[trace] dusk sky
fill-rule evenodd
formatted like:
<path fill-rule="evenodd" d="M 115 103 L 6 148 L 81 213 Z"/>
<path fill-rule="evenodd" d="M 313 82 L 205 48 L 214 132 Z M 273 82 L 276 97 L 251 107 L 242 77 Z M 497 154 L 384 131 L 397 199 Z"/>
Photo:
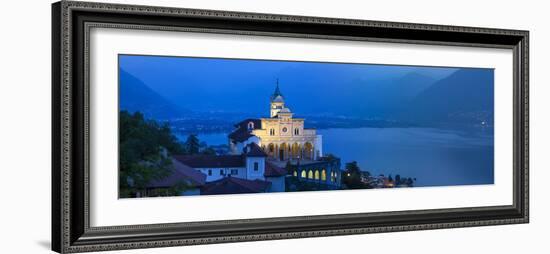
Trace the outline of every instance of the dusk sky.
<path fill-rule="evenodd" d="M 199 58 L 119 55 L 119 68 L 140 80 L 155 92 L 181 108 L 196 111 L 248 112 L 255 114 L 267 114 L 269 98 L 275 87 L 276 80 L 279 79 L 280 87 L 288 106 L 297 114 L 374 115 L 414 97 L 437 82 L 455 73 L 459 69 L 475 73 L 493 71 L 488 69 L 475 69 L 358 64 L 301 62 Z"/>
<path fill-rule="evenodd" d="M 493 167 L 494 69 L 329 63 L 177 57 L 142 56 L 119 55 L 119 105 L 121 110 L 132 112 L 141 112 L 145 118 L 168 122 L 183 143 L 190 133 L 199 134 L 199 140 L 209 145 L 228 145 L 227 134 L 234 130 L 234 124 L 249 118 L 269 117 L 270 97 L 274 91 L 277 79 L 287 107 L 293 112 L 296 118 L 305 118 L 304 127 L 315 129 L 317 134 L 322 136 L 322 151 L 340 157 L 343 166 L 346 162 L 356 161 L 359 167 L 375 174 L 396 174 L 416 178 L 415 186 L 435 186 L 465 184 L 493 184 Z"/>

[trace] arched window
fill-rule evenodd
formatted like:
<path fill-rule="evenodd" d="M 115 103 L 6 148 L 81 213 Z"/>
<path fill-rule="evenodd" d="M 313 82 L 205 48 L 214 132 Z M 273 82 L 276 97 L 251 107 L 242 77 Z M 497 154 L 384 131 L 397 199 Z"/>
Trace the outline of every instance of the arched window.
<path fill-rule="evenodd" d="M 275 132 L 276 131 L 272 128 L 271 130 L 270 128 L 270 135 L 273 136 L 274 136 Z"/>
<path fill-rule="evenodd" d="M 312 160 L 313 158 L 313 146 L 310 142 L 306 142 L 304 145 L 304 158 L 307 159 Z"/>
<path fill-rule="evenodd" d="M 320 179 L 319 170 L 317 170 L 316 169 L 315 174 L 314 176 L 315 180 L 319 180 Z"/>
<path fill-rule="evenodd" d="M 253 122 L 249 122 L 248 125 L 248 130 L 253 130 L 254 128 L 254 123 Z"/>
<path fill-rule="evenodd" d="M 326 171 L 324 168 L 321 172 L 321 179 L 322 181 L 326 181 Z"/>
<path fill-rule="evenodd" d="M 313 179 L 313 171 L 311 170 L 309 170 L 308 174 L 308 178 L 311 179 Z"/>
<path fill-rule="evenodd" d="M 299 129 L 297 128 L 295 128 L 294 133 L 295 135 L 299 135 Z"/>
<path fill-rule="evenodd" d="M 293 172 L 293 176 L 296 177 L 297 177 L 297 172 L 295 169 Z"/>
<path fill-rule="evenodd" d="M 306 170 L 302 170 L 301 173 L 301 178 L 306 178 Z"/>
<path fill-rule="evenodd" d="M 292 143 L 291 150 L 291 156 L 294 158 L 298 158 L 300 155 L 300 147 L 298 143 L 294 143 L 293 145 Z"/>

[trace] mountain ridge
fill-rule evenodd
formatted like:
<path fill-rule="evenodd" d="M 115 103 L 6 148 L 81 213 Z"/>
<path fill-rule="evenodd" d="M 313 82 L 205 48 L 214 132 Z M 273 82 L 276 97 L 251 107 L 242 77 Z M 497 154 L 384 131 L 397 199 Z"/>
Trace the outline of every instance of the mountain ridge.
<path fill-rule="evenodd" d="M 435 83 L 421 92 L 409 102 L 406 109 L 400 115 L 399 119 L 405 120 L 410 122 L 429 123 L 455 123 L 462 122 L 466 123 L 487 122 L 492 122 L 492 114 L 494 107 L 494 100 L 493 96 L 494 86 L 494 79 L 493 72 L 488 72 L 484 70 L 474 69 L 461 69 L 447 77 L 440 80 Z"/>
<path fill-rule="evenodd" d="M 143 81 L 121 68 L 119 74 L 119 104 L 120 110 L 126 110 L 130 112 L 134 112 L 138 111 L 144 114 L 145 117 L 160 120 L 169 120 L 169 119 L 181 117 L 190 112 L 189 110 L 183 109 L 165 98 L 146 85 Z"/>

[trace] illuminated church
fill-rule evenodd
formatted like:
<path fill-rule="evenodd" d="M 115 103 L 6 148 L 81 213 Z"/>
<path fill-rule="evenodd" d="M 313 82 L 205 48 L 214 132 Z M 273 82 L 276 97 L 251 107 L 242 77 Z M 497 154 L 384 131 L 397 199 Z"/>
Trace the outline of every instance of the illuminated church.
<path fill-rule="evenodd" d="M 322 135 L 317 135 L 315 129 L 304 128 L 304 118 L 294 118 L 292 112 L 285 104 L 284 97 L 280 90 L 278 80 L 276 86 L 274 93 L 270 96 L 270 118 L 247 119 L 235 125 L 236 129 L 229 136 L 230 153 L 235 154 L 240 154 L 247 145 L 251 143 L 255 143 L 261 147 L 268 156 L 269 159 L 281 161 L 295 160 L 314 161 L 323 156 L 322 151 Z"/>
<path fill-rule="evenodd" d="M 175 168 L 173 174 L 163 179 L 152 181 L 147 188 L 146 192 L 139 195 L 152 196 L 158 196 L 161 190 L 170 188 L 176 183 L 184 182 L 196 187 L 185 190 L 181 195 L 203 195 L 249 193 L 299 191 L 301 187 L 290 181 L 287 186 L 287 178 L 316 184 L 324 189 L 340 189 L 342 172 L 339 158 L 332 155 L 323 156 L 322 149 L 322 136 L 317 134 L 315 129 L 304 128 L 304 118 L 294 118 L 292 112 L 286 105 L 277 80 L 276 88 L 270 99 L 270 118 L 246 119 L 236 124 L 233 132 L 228 135 L 229 147 L 229 154 L 219 155 L 174 155 L 172 161 Z"/>

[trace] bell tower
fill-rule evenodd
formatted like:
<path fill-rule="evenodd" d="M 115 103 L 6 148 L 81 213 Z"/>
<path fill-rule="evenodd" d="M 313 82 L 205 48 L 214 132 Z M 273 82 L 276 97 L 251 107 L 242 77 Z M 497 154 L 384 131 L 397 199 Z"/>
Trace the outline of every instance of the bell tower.
<path fill-rule="evenodd" d="M 280 91 L 279 86 L 279 80 L 277 79 L 276 83 L 276 87 L 274 92 L 270 99 L 270 117 L 272 118 L 277 117 L 278 113 L 284 108 L 284 100 L 283 96 Z"/>

